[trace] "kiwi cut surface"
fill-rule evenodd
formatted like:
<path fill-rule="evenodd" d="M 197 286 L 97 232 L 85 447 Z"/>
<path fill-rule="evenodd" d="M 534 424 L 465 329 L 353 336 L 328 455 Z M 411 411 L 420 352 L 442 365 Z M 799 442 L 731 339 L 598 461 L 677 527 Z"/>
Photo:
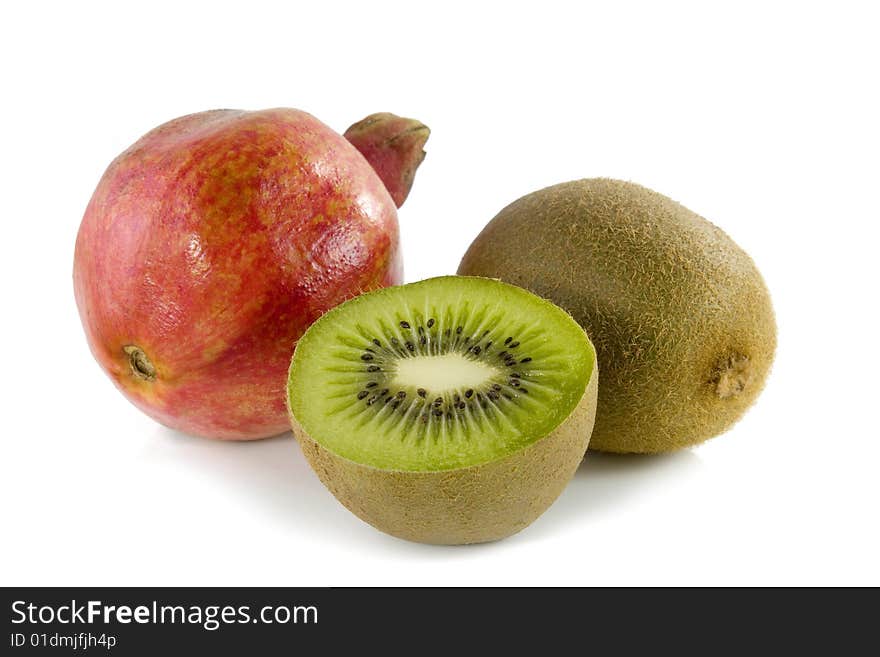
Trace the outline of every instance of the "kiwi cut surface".
<path fill-rule="evenodd" d="M 633 183 L 609 179 L 585 179 L 555 185 L 526 195 L 504 208 L 478 235 L 462 259 L 458 274 L 494 277 L 525 288 L 565 308 L 583 326 L 595 344 L 603 377 L 591 449 L 613 452 L 656 453 L 692 446 L 724 431 L 737 421 L 759 395 L 771 366 L 776 348 L 776 325 L 769 292 L 752 259 L 721 229 L 668 197 Z"/>
<path fill-rule="evenodd" d="M 449 276 L 363 294 L 335 308 L 314 323 L 298 343 L 290 368 L 288 399 L 293 428 L 312 467 L 342 503 L 366 521 L 391 534 L 423 542 L 464 543 L 499 539 L 526 526 L 550 505 L 574 473 L 587 447 L 595 411 L 597 373 L 593 348 L 582 328 L 562 309 L 520 288 L 484 278 Z"/>

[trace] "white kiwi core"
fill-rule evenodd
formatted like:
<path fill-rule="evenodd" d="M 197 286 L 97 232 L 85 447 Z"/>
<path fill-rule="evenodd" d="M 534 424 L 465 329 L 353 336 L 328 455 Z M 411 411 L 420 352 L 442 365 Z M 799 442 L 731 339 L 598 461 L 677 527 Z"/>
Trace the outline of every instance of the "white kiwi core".
<path fill-rule="evenodd" d="M 420 387 L 429 382 L 431 391 L 439 393 L 470 388 L 478 388 L 500 374 L 498 369 L 483 362 L 470 359 L 459 353 L 448 353 L 443 355 L 427 356 L 419 356 L 401 359 L 397 364 L 397 368 L 393 380 L 395 385 L 400 386 Z"/>

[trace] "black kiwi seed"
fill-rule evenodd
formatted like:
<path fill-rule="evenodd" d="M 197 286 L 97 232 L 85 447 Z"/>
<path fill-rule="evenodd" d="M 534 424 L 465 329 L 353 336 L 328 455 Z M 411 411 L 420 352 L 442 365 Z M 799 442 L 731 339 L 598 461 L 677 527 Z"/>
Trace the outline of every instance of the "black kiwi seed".
<path fill-rule="evenodd" d="M 455 403 L 458 403 L 461 399 L 460 395 L 456 393 L 455 395 L 454 393 L 453 399 Z"/>
<path fill-rule="evenodd" d="M 372 342 L 377 346 L 381 347 L 381 342 L 377 339 L 373 339 Z"/>
<path fill-rule="evenodd" d="M 513 349 L 514 348 L 518 347 L 520 344 L 520 342 L 516 341 L 509 344 L 509 348 Z"/>
<path fill-rule="evenodd" d="M 386 397 L 383 403 L 387 405 L 388 403 L 392 401 L 393 397 L 389 397 L 391 396 L 387 397 Z"/>
<path fill-rule="evenodd" d="M 520 360 L 520 363 L 526 363 L 531 361 L 532 359 L 531 357 L 527 357 Z"/>
<path fill-rule="evenodd" d="M 406 344 L 406 348 L 411 352 L 414 352 L 415 348 L 414 344 L 412 342 L 408 341 L 404 344 Z"/>
<path fill-rule="evenodd" d="M 463 410 L 466 408 L 466 404 L 463 402 L 458 402 L 457 407 L 458 409 Z"/>
<path fill-rule="evenodd" d="M 372 381 L 366 384 L 367 389 L 368 388 L 376 387 L 379 384 L 375 381 Z"/>
<path fill-rule="evenodd" d="M 427 343 L 427 338 L 423 335 L 420 339 L 419 341 L 420 345 L 424 345 L 423 346 Z"/>
<path fill-rule="evenodd" d="M 456 334 L 461 334 L 463 330 L 463 328 L 462 326 L 458 326 L 456 329 Z"/>
<path fill-rule="evenodd" d="M 369 347 L 366 347 L 364 350 L 367 352 L 374 353 L 374 355 L 376 351 Z"/>
<path fill-rule="evenodd" d="M 503 359 L 507 357 L 508 356 L 508 352 L 507 351 L 503 351 L 499 353 L 499 358 Z"/>
<path fill-rule="evenodd" d="M 369 361 L 373 360 L 374 356 L 372 354 L 366 353 L 361 355 L 361 359 L 365 361 Z"/>
<path fill-rule="evenodd" d="M 427 324 L 428 328 L 434 327 L 433 326 L 436 321 L 432 318 L 430 318 L 427 322 Z"/>
<path fill-rule="evenodd" d="M 490 331 L 488 330 L 484 330 L 481 337 L 484 337 L 489 334 Z"/>
<path fill-rule="evenodd" d="M 399 406 L 401 402 L 400 401 L 395 399 L 391 404 L 391 406 L 393 409 L 397 409 Z"/>
<path fill-rule="evenodd" d="M 521 374 L 516 372 L 514 372 L 509 375 L 513 378 L 521 378 Z"/>
<path fill-rule="evenodd" d="M 496 383 L 492 385 L 492 389 L 496 391 L 500 391 L 501 389 L 501 385 Z"/>
<path fill-rule="evenodd" d="M 526 394 L 530 393 L 529 392 L 528 389 L 524 388 L 520 388 L 519 391 L 520 392 Z"/>
<path fill-rule="evenodd" d="M 366 405 L 369 406 L 373 404 L 377 399 L 377 397 L 376 396 L 372 396 L 367 400 Z"/>
<path fill-rule="evenodd" d="M 478 345 L 476 346 L 474 346 L 472 350 L 475 355 L 479 355 L 481 351 L 481 347 Z"/>
<path fill-rule="evenodd" d="M 408 329 L 412 328 L 411 327 L 410 324 L 406 321 L 400 321 L 400 324 L 401 328 Z"/>
<path fill-rule="evenodd" d="M 424 327 L 420 326 L 418 326 L 417 329 L 418 334 L 420 335 L 424 335 L 425 331 L 424 332 Z"/>
<path fill-rule="evenodd" d="M 492 400 L 498 400 L 499 398 L 499 394 L 494 389 L 487 392 L 487 396 Z"/>
<path fill-rule="evenodd" d="M 438 417 L 443 415 L 443 411 L 442 410 L 438 408 L 434 408 L 432 412 L 434 416 L 436 416 Z"/>
<path fill-rule="evenodd" d="M 469 399 L 470 398 L 473 396 L 474 392 L 474 390 L 473 389 L 469 389 L 465 391 L 465 397 Z"/>
<path fill-rule="evenodd" d="M 488 353 L 488 351 L 492 345 L 493 344 L 492 341 L 488 341 L 490 342 L 487 342 L 484 348 Z"/>
<path fill-rule="evenodd" d="M 519 387 L 520 385 L 520 381 L 514 378 L 509 379 L 509 384 L 514 387 Z"/>
<path fill-rule="evenodd" d="M 378 395 L 381 397 L 387 395 L 389 391 L 389 389 L 387 388 L 385 388 L 380 391 L 379 391 Z"/>
<path fill-rule="evenodd" d="M 364 391 L 360 391 L 357 395 L 357 400 L 362 400 L 370 393 L 366 390 L 362 390 Z"/>
<path fill-rule="evenodd" d="M 433 404 L 434 406 L 438 406 L 442 405 L 443 401 L 442 397 L 438 397 L 434 400 Z"/>
<path fill-rule="evenodd" d="M 396 337 L 392 337 L 391 340 L 390 340 L 393 345 L 399 345 L 399 341 Z"/>
<path fill-rule="evenodd" d="M 504 342 L 505 345 L 507 345 L 514 339 L 511 337 L 507 337 Z"/>
<path fill-rule="evenodd" d="M 367 367 L 367 372 L 377 372 L 381 370 L 381 368 L 377 365 L 371 365 Z"/>
<path fill-rule="evenodd" d="M 418 388 L 417 391 L 417 393 L 420 397 L 425 398 L 426 396 L 426 390 L 423 388 Z"/>
<path fill-rule="evenodd" d="M 471 338 L 472 337 L 468 336 L 465 339 L 465 343 L 466 345 L 469 341 L 470 343 Z"/>
<path fill-rule="evenodd" d="M 406 396 L 406 392 L 401 390 L 396 393 L 396 396 L 401 399 L 405 398 Z"/>
<path fill-rule="evenodd" d="M 502 393 L 502 395 L 505 399 L 513 401 L 513 397 L 510 394 L 506 393 Z"/>

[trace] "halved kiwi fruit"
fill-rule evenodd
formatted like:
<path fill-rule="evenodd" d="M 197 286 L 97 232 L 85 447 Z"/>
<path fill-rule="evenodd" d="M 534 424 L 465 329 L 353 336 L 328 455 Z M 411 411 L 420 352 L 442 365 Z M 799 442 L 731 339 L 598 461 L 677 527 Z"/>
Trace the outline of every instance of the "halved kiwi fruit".
<path fill-rule="evenodd" d="M 520 288 L 489 278 L 448 276 L 367 293 L 338 306 L 316 321 L 298 342 L 289 372 L 288 399 L 294 433 L 314 470 L 341 503 L 365 521 L 390 534 L 415 541 L 446 544 L 475 543 L 503 538 L 529 525 L 555 500 L 576 470 L 588 446 L 595 414 L 598 376 L 594 349 L 582 328 L 562 309 Z"/>

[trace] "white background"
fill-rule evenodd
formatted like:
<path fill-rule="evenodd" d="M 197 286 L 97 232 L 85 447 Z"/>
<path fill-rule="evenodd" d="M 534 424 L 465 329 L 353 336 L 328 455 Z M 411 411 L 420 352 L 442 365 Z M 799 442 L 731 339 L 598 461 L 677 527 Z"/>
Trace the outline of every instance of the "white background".
<path fill-rule="evenodd" d="M 878 521 L 880 466 L 877 256 L 880 168 L 878 19 L 871 3 L 691 3 L 387 3 L 248 3 L 4 3 L 0 20 L 2 144 L 2 414 L 0 584 L 151 585 L 880 584 Z M 462 548 L 415 545 L 380 534 L 342 508 L 313 476 L 291 436 L 249 444 L 220 443 L 176 434 L 143 416 L 116 391 L 90 355 L 74 304 L 71 275 L 75 233 L 91 192 L 110 159 L 150 128 L 178 115 L 218 107 L 257 109 L 276 106 L 304 108 L 340 131 L 372 111 L 418 117 L 434 130 L 412 194 L 400 214 L 408 281 L 453 272 L 471 239 L 500 208 L 524 193 L 556 182 L 595 175 L 630 179 L 665 193 L 718 224 L 755 258 L 773 294 L 779 325 L 779 350 L 772 375 L 760 401 L 731 432 L 695 449 L 660 457 L 590 456 L 558 502 L 530 528 L 502 543 Z"/>

